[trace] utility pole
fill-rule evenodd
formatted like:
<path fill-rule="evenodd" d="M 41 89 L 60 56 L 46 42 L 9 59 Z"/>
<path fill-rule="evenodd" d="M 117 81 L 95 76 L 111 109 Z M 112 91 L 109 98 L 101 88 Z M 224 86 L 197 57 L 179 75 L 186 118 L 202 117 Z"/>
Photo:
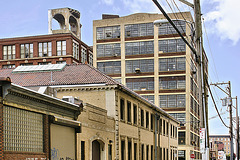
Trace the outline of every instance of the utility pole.
<path fill-rule="evenodd" d="M 217 87 L 224 92 L 228 96 L 227 101 L 229 109 L 230 121 L 229 131 L 230 137 L 230 143 L 231 153 L 230 160 L 234 160 L 234 155 L 233 140 L 233 126 L 232 119 L 233 121 L 232 114 L 232 104 L 231 89 L 231 84 L 229 80 L 227 83 L 216 83 L 210 84 L 215 86 Z M 227 85 L 226 90 L 225 90 L 218 86 L 220 85 Z"/>
<path fill-rule="evenodd" d="M 238 111 L 238 107 L 237 96 L 234 98 L 232 98 L 236 100 L 236 106 L 234 107 L 236 110 L 236 119 L 235 117 L 236 121 L 236 128 L 235 143 L 236 155 L 236 159 L 239 160 L 239 120 Z"/>

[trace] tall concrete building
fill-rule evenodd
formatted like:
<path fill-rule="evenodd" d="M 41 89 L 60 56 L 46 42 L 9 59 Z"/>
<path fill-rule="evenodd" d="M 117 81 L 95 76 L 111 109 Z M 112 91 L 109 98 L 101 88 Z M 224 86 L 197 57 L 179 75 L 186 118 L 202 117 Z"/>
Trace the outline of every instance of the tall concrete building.
<path fill-rule="evenodd" d="M 196 160 L 201 158 L 199 146 L 199 121 L 200 117 L 199 110 L 199 85 L 197 79 L 197 63 L 194 55 L 174 29 L 169 23 L 164 23 L 157 26 L 152 23 L 156 20 L 165 19 L 163 15 L 159 14 L 138 13 L 122 17 L 115 15 L 103 15 L 101 20 L 93 20 L 93 42 L 94 66 L 106 74 L 112 77 L 134 91 L 166 111 L 181 122 L 178 134 L 178 154 L 179 160 L 190 160 L 190 154 L 195 154 Z M 179 16 L 183 20 L 174 21 L 175 24 L 188 41 L 194 46 L 193 39 L 194 32 L 192 15 L 188 12 L 169 14 L 172 20 Z"/>

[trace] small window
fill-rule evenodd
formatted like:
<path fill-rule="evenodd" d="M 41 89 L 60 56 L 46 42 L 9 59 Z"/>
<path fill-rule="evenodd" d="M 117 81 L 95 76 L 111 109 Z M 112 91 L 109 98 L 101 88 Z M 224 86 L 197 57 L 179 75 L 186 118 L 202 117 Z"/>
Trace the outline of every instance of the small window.
<path fill-rule="evenodd" d="M 141 126 L 144 127 L 144 112 L 141 108 Z"/>
<path fill-rule="evenodd" d="M 146 111 L 146 128 L 149 128 L 149 112 Z"/>
<path fill-rule="evenodd" d="M 131 113 L 132 115 L 131 110 L 131 102 L 127 101 L 127 121 L 130 122 L 131 122 Z"/>
<path fill-rule="evenodd" d="M 165 126 L 165 120 L 163 120 L 163 134 L 165 135 L 166 134 L 165 129 L 166 131 Z"/>
<path fill-rule="evenodd" d="M 166 133 L 167 137 L 169 133 L 169 124 L 170 123 L 166 122 Z"/>
<path fill-rule="evenodd" d="M 85 160 L 85 141 L 81 141 L 81 160 Z"/>
<path fill-rule="evenodd" d="M 125 108 L 124 99 L 121 99 L 120 102 L 120 118 L 121 120 L 125 120 Z"/>
<path fill-rule="evenodd" d="M 146 160 L 149 160 L 149 145 L 147 145 L 146 148 Z"/>
<path fill-rule="evenodd" d="M 108 160 L 112 160 L 112 144 L 108 144 Z M 83 160 L 85 160 L 84 158 Z"/>
<path fill-rule="evenodd" d="M 151 130 L 153 130 L 154 122 L 154 116 L 155 115 L 151 114 Z"/>
<path fill-rule="evenodd" d="M 132 115 L 134 116 L 133 119 L 134 124 L 137 124 L 137 105 L 134 104 L 133 107 L 134 114 Z"/>
<path fill-rule="evenodd" d="M 132 160 L 132 144 L 131 140 L 128 140 L 128 160 Z"/>
<path fill-rule="evenodd" d="M 123 140 L 121 140 L 121 160 L 125 160 L 125 141 Z"/>
<path fill-rule="evenodd" d="M 185 132 L 178 132 L 178 144 L 181 145 L 185 145 Z"/>
<path fill-rule="evenodd" d="M 134 143 L 134 160 L 137 160 L 137 143 Z"/>
<path fill-rule="evenodd" d="M 145 159 L 144 156 L 144 144 L 142 144 L 141 147 L 142 154 L 141 155 L 141 159 L 144 160 Z"/>

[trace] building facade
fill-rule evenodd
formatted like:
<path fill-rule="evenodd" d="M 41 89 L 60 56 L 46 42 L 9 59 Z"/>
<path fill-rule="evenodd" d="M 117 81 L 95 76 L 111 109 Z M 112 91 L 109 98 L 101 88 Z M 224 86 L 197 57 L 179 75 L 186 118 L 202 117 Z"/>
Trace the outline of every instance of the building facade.
<path fill-rule="evenodd" d="M 49 34 L 45 35 L 22 37 L 12 38 L 0 39 L 0 68 L 14 68 L 18 66 L 29 65 L 33 65 L 56 64 L 65 63 L 69 64 L 76 63 L 87 63 L 91 65 L 93 64 L 93 59 L 92 48 L 87 45 L 81 41 L 80 22 L 80 14 L 78 11 L 66 8 L 59 9 L 49 10 Z M 60 29 L 52 30 L 52 24 L 55 19 L 59 23 Z"/>
<path fill-rule="evenodd" d="M 33 160 L 64 159 L 73 160 L 77 158 L 77 149 L 76 138 L 81 129 L 80 123 L 76 121 L 83 107 L 81 103 L 77 104 L 74 104 L 55 98 L 49 96 L 20 86 L 15 84 L 12 84 L 10 78 L 6 78 L 0 77 L 0 85 L 1 91 L 0 96 L 1 100 L 0 105 L 1 122 L 0 127 L 1 128 L 0 135 L 1 139 L 0 146 L 0 159 L 5 160 Z"/>
<path fill-rule="evenodd" d="M 103 19 L 93 21 L 93 40 L 94 66 L 103 72 L 126 86 L 166 111 L 181 122 L 181 126 L 178 133 L 178 140 L 179 148 L 178 155 L 179 159 L 190 159 L 190 154 L 194 153 L 197 159 L 201 158 L 199 147 L 199 120 L 200 116 L 199 111 L 199 91 L 197 77 L 197 64 L 196 59 L 190 50 L 174 29 L 169 23 L 154 25 L 154 20 L 165 19 L 163 15 L 157 14 L 139 13 L 121 17 L 115 15 L 111 16 L 107 16 L 103 15 Z M 193 38 L 192 15 L 188 12 L 180 13 L 169 14 L 171 19 L 176 19 L 176 17 L 183 17 L 185 18 L 174 22 L 177 27 L 186 39 L 191 43 Z"/>
<path fill-rule="evenodd" d="M 119 159 L 123 160 L 128 159 L 144 160 L 157 158 L 159 160 L 177 160 L 178 138 L 177 133 L 179 122 L 160 108 L 140 96 L 136 93 L 94 68 L 86 64 L 59 64 L 63 67 L 59 66 L 51 69 L 46 67 L 46 70 L 36 68 L 29 68 L 29 66 L 20 66 L 15 69 L 0 69 L 0 76 L 6 76 L 10 77 L 14 83 L 27 87 L 39 92 L 46 87 L 50 87 L 53 91 L 49 94 L 55 93 L 56 96 L 65 100 L 76 97 L 84 102 L 83 109 L 78 119 L 81 123 L 82 127 L 82 132 L 77 135 L 77 158 L 82 160 L 95 158 L 98 159 Z"/>
<path fill-rule="evenodd" d="M 225 154 L 228 155 L 231 153 L 230 136 L 228 135 L 211 135 L 209 136 L 210 146 L 210 152 L 212 156 L 211 156 L 213 159 L 219 156 L 216 155 L 218 155 L 216 151 L 224 151 Z"/>

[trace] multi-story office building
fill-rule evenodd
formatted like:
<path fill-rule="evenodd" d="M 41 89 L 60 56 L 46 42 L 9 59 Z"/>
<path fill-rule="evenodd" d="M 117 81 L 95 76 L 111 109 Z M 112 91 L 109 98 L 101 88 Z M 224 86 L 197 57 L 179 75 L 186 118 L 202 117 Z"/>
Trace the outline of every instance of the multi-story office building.
<path fill-rule="evenodd" d="M 201 156 L 199 149 L 199 121 L 200 117 L 199 110 L 199 91 L 197 77 L 197 63 L 194 56 L 190 50 L 174 29 L 168 22 L 157 26 L 153 22 L 160 19 L 165 19 L 163 15 L 157 14 L 138 13 L 122 17 L 115 15 L 103 15 L 101 20 L 94 20 L 93 25 L 93 40 L 94 66 L 101 71 L 117 80 L 126 86 L 166 111 L 181 122 L 181 126 L 178 133 L 178 153 L 179 159 L 190 159 L 190 154 L 194 153 L 196 158 L 200 160 Z M 169 14 L 172 19 L 178 17 L 185 17 L 183 20 L 174 21 L 175 24 L 188 41 L 193 44 L 192 40 L 193 38 L 192 17 L 189 12 Z"/>
<path fill-rule="evenodd" d="M 80 14 L 78 11 L 68 8 L 57 9 L 49 10 L 49 35 L 44 35 L 23 37 L 11 38 L 0 39 L 0 68 L 14 68 L 18 66 L 27 65 L 57 64 L 62 63 L 72 64 L 73 63 L 87 63 L 92 65 L 93 59 L 92 48 L 87 45 L 81 41 L 81 37 L 80 31 L 81 27 L 80 22 Z M 56 30 L 52 29 L 52 24 L 55 19 L 59 24 L 60 28 Z"/>

